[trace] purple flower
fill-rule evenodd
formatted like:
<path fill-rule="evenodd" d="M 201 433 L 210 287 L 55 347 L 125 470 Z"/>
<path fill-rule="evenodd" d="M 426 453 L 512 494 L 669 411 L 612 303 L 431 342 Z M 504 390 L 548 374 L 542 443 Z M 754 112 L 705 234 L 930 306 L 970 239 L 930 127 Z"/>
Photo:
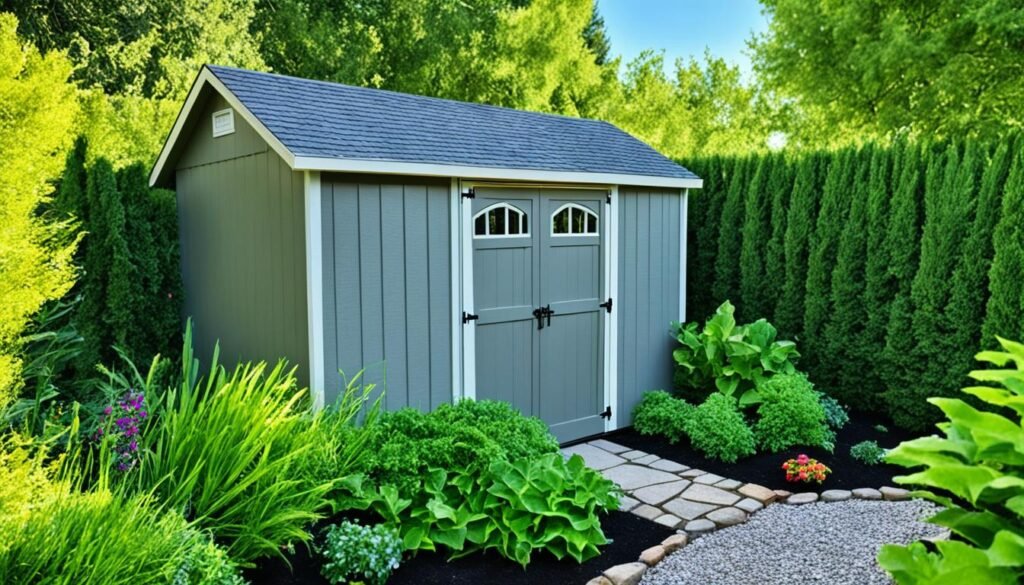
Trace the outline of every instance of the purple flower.
<path fill-rule="evenodd" d="M 111 406 L 107 406 L 103 411 L 104 415 L 110 415 L 112 412 L 112 408 Z"/>

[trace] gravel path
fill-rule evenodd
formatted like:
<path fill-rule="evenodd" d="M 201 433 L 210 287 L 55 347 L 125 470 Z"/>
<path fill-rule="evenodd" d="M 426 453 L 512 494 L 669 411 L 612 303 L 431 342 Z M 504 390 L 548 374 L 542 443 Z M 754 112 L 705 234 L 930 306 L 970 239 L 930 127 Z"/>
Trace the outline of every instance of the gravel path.
<path fill-rule="evenodd" d="M 795 582 L 835 585 L 890 584 L 891 580 L 874 559 L 883 543 L 907 543 L 944 532 L 942 528 L 921 521 L 938 510 L 932 503 L 916 500 L 897 502 L 851 500 L 846 502 L 809 504 L 800 506 L 775 504 L 753 515 L 746 524 L 723 529 L 697 539 L 647 572 L 640 585 L 788 585 Z"/>

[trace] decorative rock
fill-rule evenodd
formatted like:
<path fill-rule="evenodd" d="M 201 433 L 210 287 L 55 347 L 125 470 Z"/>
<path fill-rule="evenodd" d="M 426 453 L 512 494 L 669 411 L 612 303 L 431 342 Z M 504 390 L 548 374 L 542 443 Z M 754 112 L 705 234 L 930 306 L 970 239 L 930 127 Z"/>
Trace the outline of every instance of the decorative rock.
<path fill-rule="evenodd" d="M 641 552 L 638 560 L 648 565 L 646 566 L 652 567 L 659 563 L 666 556 L 667 552 L 663 546 L 660 545 L 656 545 Z"/>
<path fill-rule="evenodd" d="M 594 578 L 588 581 L 586 585 L 613 585 L 612 582 L 602 575 Z"/>
<path fill-rule="evenodd" d="M 707 473 L 705 471 L 698 469 L 692 469 L 692 468 L 680 473 L 679 472 L 679 476 L 685 478 L 695 478 L 702 475 L 704 475 Z"/>
<path fill-rule="evenodd" d="M 673 461 L 664 459 L 660 459 L 650 464 L 650 467 L 671 473 L 677 473 L 688 470 L 689 467 Z"/>
<path fill-rule="evenodd" d="M 627 496 L 622 496 L 620 499 L 620 505 L 619 510 L 623 512 L 627 512 L 632 510 L 637 507 L 640 503 L 639 501 L 631 497 Z"/>
<path fill-rule="evenodd" d="M 562 450 L 563 454 L 569 456 L 573 454 L 577 454 L 581 456 L 588 467 L 599 471 L 613 467 L 627 462 L 626 460 L 608 452 L 588 444 L 580 444 Z"/>
<path fill-rule="evenodd" d="M 817 493 L 811 492 L 804 492 L 802 493 L 797 493 L 790 496 L 786 499 L 785 503 L 793 505 L 801 505 L 816 502 L 819 497 Z"/>
<path fill-rule="evenodd" d="M 880 491 L 872 488 L 858 488 L 851 491 L 855 498 L 867 500 L 882 500 L 882 495 Z"/>
<path fill-rule="evenodd" d="M 762 504 L 767 504 L 773 501 L 778 497 L 774 491 L 758 484 L 748 483 L 739 488 L 738 492 L 744 496 L 756 500 Z"/>
<path fill-rule="evenodd" d="M 681 494 L 681 498 L 699 502 L 720 505 L 733 505 L 741 499 L 738 495 L 712 486 L 694 483 Z"/>
<path fill-rule="evenodd" d="M 884 500 L 891 501 L 903 501 L 909 499 L 910 492 L 905 489 L 888 486 L 883 486 L 879 490 Z"/>
<path fill-rule="evenodd" d="M 642 451 L 636 450 L 631 450 L 624 453 L 620 453 L 621 457 L 631 460 L 635 460 L 647 455 L 647 453 Z"/>
<path fill-rule="evenodd" d="M 630 450 L 629 448 L 603 439 L 599 439 L 587 443 L 591 445 L 614 454 L 620 454 Z"/>
<path fill-rule="evenodd" d="M 601 473 L 607 478 L 619 485 L 623 490 L 630 491 L 656 484 L 665 483 L 679 480 L 678 476 L 638 465 L 624 464 L 609 469 L 605 469 Z"/>
<path fill-rule="evenodd" d="M 734 506 L 749 513 L 752 513 L 761 509 L 765 506 L 762 503 L 752 498 L 745 498 L 739 502 Z"/>
<path fill-rule="evenodd" d="M 783 500 L 794 494 L 793 492 L 786 490 L 774 490 L 774 493 L 778 499 Z"/>
<path fill-rule="evenodd" d="M 710 485 L 717 483 L 725 479 L 721 476 L 714 474 L 709 473 L 695 478 L 694 481 L 696 483 Z"/>
<path fill-rule="evenodd" d="M 847 490 L 842 490 L 833 489 L 824 491 L 819 495 L 822 502 L 836 502 L 849 500 L 853 495 L 851 491 Z"/>
<path fill-rule="evenodd" d="M 951 538 L 951 530 L 946 529 L 939 533 L 935 535 L 922 538 L 925 541 L 934 542 L 948 540 Z"/>
<path fill-rule="evenodd" d="M 742 483 L 736 480 L 730 479 L 725 479 L 718 482 L 713 485 L 722 489 L 730 490 L 734 490 L 740 487 Z"/>
<path fill-rule="evenodd" d="M 747 521 L 748 515 L 743 511 L 734 507 L 724 507 L 707 514 L 706 518 L 714 522 L 719 526 L 724 527 L 742 523 Z"/>
<path fill-rule="evenodd" d="M 659 459 L 659 457 L 653 454 L 649 454 L 633 461 L 637 464 L 650 465 Z"/>
<path fill-rule="evenodd" d="M 716 529 L 716 525 L 712 521 L 705 519 L 697 519 L 687 523 L 684 528 L 689 535 L 698 536 L 712 531 Z"/>
<path fill-rule="evenodd" d="M 648 520 L 653 520 L 663 514 L 663 512 L 657 508 L 646 504 L 642 504 L 631 510 L 632 514 L 639 516 Z"/>
<path fill-rule="evenodd" d="M 669 554 L 678 550 L 686 546 L 688 539 L 687 534 L 675 534 L 668 537 L 660 543 L 664 550 Z"/>
<path fill-rule="evenodd" d="M 674 529 L 682 522 L 682 519 L 674 515 L 670 514 L 664 514 L 653 521 L 657 523 Z"/>
<path fill-rule="evenodd" d="M 662 505 L 663 509 L 686 520 L 693 520 L 717 508 L 717 506 L 709 504 L 690 501 L 681 498 L 673 500 Z"/>
<path fill-rule="evenodd" d="M 692 482 L 680 479 L 672 482 L 654 485 L 636 490 L 632 495 L 637 499 L 647 504 L 654 505 L 659 505 L 676 496 Z"/>
<path fill-rule="evenodd" d="M 640 581 L 647 569 L 647 565 L 641 562 L 634 562 L 617 565 L 606 570 L 603 575 L 614 585 L 637 585 Z"/>

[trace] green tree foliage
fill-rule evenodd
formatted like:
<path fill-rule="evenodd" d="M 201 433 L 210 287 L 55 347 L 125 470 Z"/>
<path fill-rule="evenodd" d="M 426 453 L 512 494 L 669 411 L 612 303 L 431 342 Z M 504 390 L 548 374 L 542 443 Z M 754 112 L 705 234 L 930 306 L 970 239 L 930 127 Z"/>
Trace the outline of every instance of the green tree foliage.
<path fill-rule="evenodd" d="M 1018 149 L 1004 189 L 1000 217 L 993 238 L 994 255 L 989 273 L 989 296 L 983 328 L 983 340 L 988 341 L 1000 336 L 1024 337 L 1024 239 L 1024 157 Z"/>
<path fill-rule="evenodd" d="M 712 292 L 714 302 L 720 302 L 732 298 L 738 298 L 740 279 L 739 260 L 742 248 L 742 232 L 744 205 L 744 196 L 748 179 L 752 173 L 748 172 L 753 163 L 745 158 L 732 159 L 728 189 L 725 193 L 718 225 L 718 241 L 715 265 L 715 277 Z"/>
<path fill-rule="evenodd" d="M 1024 51 L 1019 24 L 1024 18 L 1024 6 L 1012 0 L 936 0 L 932 2 L 864 0 L 848 2 L 806 2 L 802 0 L 762 0 L 770 23 L 768 32 L 752 41 L 754 68 L 767 90 L 792 101 L 801 115 L 801 124 L 793 128 L 795 138 L 823 145 L 908 131 L 916 135 L 945 137 L 1001 135 L 1024 124 L 1019 114 L 1024 108 Z"/>
<path fill-rule="evenodd" d="M 113 240 L 105 231 L 108 219 L 116 214 L 109 213 L 107 208 L 118 200 L 116 177 L 111 164 L 104 159 L 98 159 L 89 170 L 87 180 L 87 205 L 83 214 L 88 218 L 83 246 L 83 274 L 81 278 L 82 300 L 74 317 L 75 328 L 85 340 L 79 358 L 78 369 L 82 372 L 90 372 L 95 365 L 109 355 L 105 349 L 110 347 L 115 341 L 107 325 L 106 310 L 111 268 L 110 258 L 114 255 L 108 244 Z"/>
<path fill-rule="evenodd" d="M 781 335 L 787 338 L 802 338 L 808 261 L 811 240 L 818 211 L 820 192 L 820 179 L 826 166 L 826 156 L 815 154 L 801 157 L 797 163 L 789 207 L 786 213 L 787 220 L 784 241 L 784 282 L 775 312 L 775 320 Z"/>
<path fill-rule="evenodd" d="M 595 55 L 595 62 L 599 65 L 603 65 L 607 63 L 610 57 L 611 45 L 604 19 L 599 10 L 599 3 L 595 0 L 593 6 L 591 19 L 582 33 L 587 47 Z"/>
<path fill-rule="evenodd" d="M 722 199 L 719 194 L 727 181 L 722 157 L 715 156 L 697 160 L 690 166 L 704 180 L 704 187 L 700 190 L 691 191 L 688 198 L 688 215 L 687 282 L 687 315 L 680 316 L 681 319 L 689 319 L 693 316 L 710 314 L 715 308 L 712 290 Z"/>
<path fill-rule="evenodd" d="M 59 173 L 64 162 L 63 152 L 71 145 L 73 121 L 77 107 L 73 86 L 67 82 L 73 68 L 64 54 L 52 51 L 44 55 L 21 40 L 16 34 L 17 20 L 9 14 L 0 14 L 0 162 L 0 250 L 0 406 L 5 405 L 19 389 L 18 375 L 20 364 L 18 356 L 22 335 L 34 314 L 48 301 L 60 298 L 72 285 L 75 276 L 72 261 L 77 241 L 68 235 L 68 224 L 55 219 L 48 210 L 52 189 L 50 183 Z"/>
<path fill-rule="evenodd" d="M 793 185 L 792 169 L 790 163 L 782 154 L 775 156 L 773 172 L 769 174 L 766 190 L 767 195 L 771 198 L 768 222 L 770 235 L 764 251 L 763 303 L 763 317 L 775 320 L 776 302 L 780 292 L 785 288 L 785 238 L 787 227 L 787 212 Z"/>
<path fill-rule="evenodd" d="M 865 311 L 863 329 L 855 340 L 857 360 L 864 366 L 859 375 L 859 382 L 863 389 L 860 394 L 869 399 L 868 405 L 875 406 L 872 398 L 885 389 L 880 376 L 881 368 L 875 367 L 879 362 L 879 348 L 884 348 L 890 303 L 896 292 L 893 279 L 889 273 L 891 259 L 886 244 L 889 225 L 890 203 L 896 187 L 895 182 L 899 175 L 898 158 L 902 156 L 906 147 L 905 143 L 897 143 L 890 149 L 876 147 L 872 150 L 868 182 L 864 272 L 864 287 L 862 307 Z"/>
<path fill-rule="evenodd" d="M 771 199 L 768 189 L 769 176 L 773 174 L 776 160 L 776 156 L 764 156 L 757 160 L 753 176 L 744 190 L 744 209 L 741 235 L 742 239 L 739 262 L 740 268 L 740 288 L 739 305 L 743 315 L 756 318 L 765 318 L 769 316 L 768 304 L 771 292 L 765 288 L 765 249 L 770 236 L 769 216 Z"/>

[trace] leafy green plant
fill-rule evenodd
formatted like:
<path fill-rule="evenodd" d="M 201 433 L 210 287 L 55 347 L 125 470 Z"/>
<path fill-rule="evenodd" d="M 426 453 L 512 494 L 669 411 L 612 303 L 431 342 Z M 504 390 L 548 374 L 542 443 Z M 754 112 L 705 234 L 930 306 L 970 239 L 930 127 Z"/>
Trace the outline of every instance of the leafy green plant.
<path fill-rule="evenodd" d="M 755 454 L 755 443 L 754 436 L 737 407 L 735 399 L 720 393 L 714 393 L 695 409 L 693 415 L 688 418 L 685 424 L 685 432 L 690 438 L 692 446 L 711 458 L 727 462 L 734 462 L 742 457 Z"/>
<path fill-rule="evenodd" d="M 824 393 L 819 392 L 819 400 L 824 410 L 825 419 L 829 427 L 834 430 L 841 430 L 849 421 L 849 415 L 846 408 L 836 399 Z"/>
<path fill-rule="evenodd" d="M 855 459 L 867 465 L 875 465 L 881 463 L 885 457 L 886 450 L 879 446 L 876 441 L 868 440 L 857 443 L 850 448 L 850 455 Z"/>
<path fill-rule="evenodd" d="M 681 345 L 672 354 L 680 369 L 682 383 L 693 388 L 704 388 L 713 385 L 724 395 L 737 398 L 742 407 L 760 402 L 756 387 L 775 374 L 796 372 L 794 362 L 800 357 L 792 341 L 777 341 L 777 330 L 764 319 L 745 325 L 736 325 L 733 305 L 726 300 L 700 331 L 696 322 L 683 325 L 673 323 L 674 335 Z"/>
<path fill-rule="evenodd" d="M 247 581 L 239 574 L 238 568 L 223 549 L 207 538 L 199 537 L 195 545 L 190 548 L 185 556 L 184 560 L 175 573 L 171 585 L 246 585 Z"/>
<path fill-rule="evenodd" d="M 772 452 L 778 452 L 793 446 L 823 446 L 830 449 L 832 438 L 829 427 L 826 423 L 825 410 L 812 384 L 803 374 L 787 374 L 774 377 L 760 385 L 760 391 L 763 401 L 757 409 L 758 419 L 753 428 L 753 433 L 759 446 Z"/>
<path fill-rule="evenodd" d="M 972 378 L 988 385 L 963 388 L 979 407 L 955 398 L 929 398 L 928 402 L 938 407 L 948 420 L 938 426 L 944 436 L 929 436 L 902 443 L 887 454 L 888 462 L 915 469 L 910 475 L 895 477 L 897 483 L 921 486 L 927 490 L 914 493 L 939 503 L 944 509 L 930 518 L 930 522 L 949 528 L 958 538 L 934 543 L 935 553 L 919 542 L 908 546 L 884 545 L 878 557 L 879 563 L 902 585 L 952 583 L 968 578 L 971 582 L 1008 585 L 1019 583 L 1024 576 L 1024 395 L 1024 345 L 999 338 L 1003 351 L 985 351 L 976 355 L 978 360 L 994 364 L 998 368 L 970 372 Z"/>
<path fill-rule="evenodd" d="M 888 433 L 888 428 L 884 425 L 880 424 L 876 424 L 873 428 L 875 430 L 880 433 Z"/>
<path fill-rule="evenodd" d="M 364 582 L 373 585 L 381 585 L 386 582 L 392 571 L 399 567 L 402 553 L 402 542 L 395 529 L 384 525 L 366 526 L 353 522 L 346 521 L 328 527 L 320 552 L 326 560 L 321 570 L 324 577 L 332 584 L 340 584 L 352 582 Z"/>
<path fill-rule="evenodd" d="M 640 402 L 635 408 L 633 414 L 633 428 L 642 435 L 656 435 L 666 437 L 672 445 L 676 443 L 685 435 L 685 422 L 693 413 L 696 407 L 664 391 L 658 390 L 645 392 Z"/>

